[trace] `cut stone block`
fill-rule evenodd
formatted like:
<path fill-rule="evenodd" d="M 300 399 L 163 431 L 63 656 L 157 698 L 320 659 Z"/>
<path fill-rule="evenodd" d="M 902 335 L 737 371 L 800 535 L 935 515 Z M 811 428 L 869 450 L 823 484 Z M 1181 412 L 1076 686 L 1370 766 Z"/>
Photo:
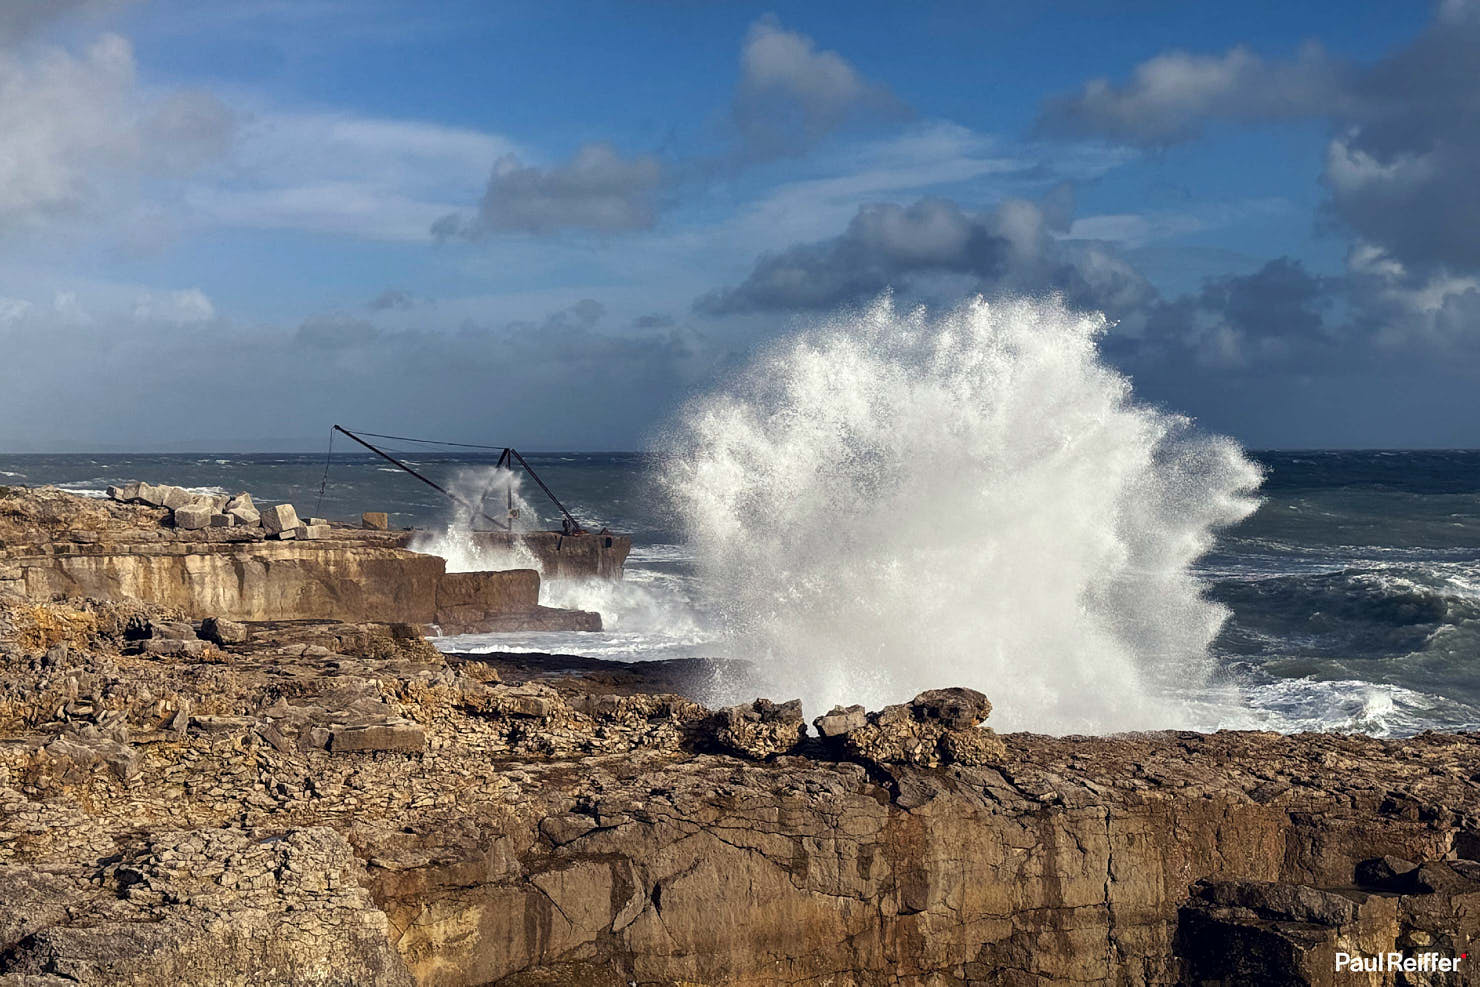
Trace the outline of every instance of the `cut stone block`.
<path fill-rule="evenodd" d="M 228 514 L 220 513 L 222 514 L 211 514 L 210 519 L 209 526 L 213 528 L 228 528 L 234 526 L 234 518 Z"/>
<path fill-rule="evenodd" d="M 226 514 L 233 519 L 234 526 L 258 526 L 261 521 L 261 515 L 255 508 L 248 506 L 239 506 L 235 507 L 228 507 Z"/>
<path fill-rule="evenodd" d="M 388 530 L 388 515 L 384 512 L 366 512 L 362 514 L 362 528 L 370 530 Z"/>
<path fill-rule="evenodd" d="M 301 523 L 292 504 L 278 504 L 261 511 L 261 522 L 264 528 L 271 534 L 279 534 L 296 529 Z"/>
<path fill-rule="evenodd" d="M 205 528 L 211 524 L 212 512 L 210 505 L 186 505 L 175 509 L 174 514 L 175 527 L 184 530 L 197 530 Z"/>
<path fill-rule="evenodd" d="M 166 486 L 161 488 L 161 505 L 173 510 L 190 505 L 197 500 L 196 496 L 177 486 Z"/>

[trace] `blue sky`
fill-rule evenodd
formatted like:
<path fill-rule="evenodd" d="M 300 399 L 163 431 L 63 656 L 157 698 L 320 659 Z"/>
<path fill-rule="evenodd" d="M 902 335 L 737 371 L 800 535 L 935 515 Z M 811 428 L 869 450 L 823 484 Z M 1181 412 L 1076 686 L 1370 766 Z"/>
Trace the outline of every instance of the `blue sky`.
<path fill-rule="evenodd" d="M 0 18 L 0 449 L 312 447 L 331 420 L 537 448 L 630 448 L 768 339 L 890 288 L 900 300 L 946 306 L 970 293 L 1058 292 L 1117 321 L 1104 348 L 1144 397 L 1255 446 L 1480 446 L 1475 320 L 1480 314 L 1480 207 L 1467 183 L 1480 162 L 1480 70 L 1470 65 L 1480 29 L 1475 5 L 1090 2 L 1028 4 L 460 3 L 318 0 L 13 0 Z"/>

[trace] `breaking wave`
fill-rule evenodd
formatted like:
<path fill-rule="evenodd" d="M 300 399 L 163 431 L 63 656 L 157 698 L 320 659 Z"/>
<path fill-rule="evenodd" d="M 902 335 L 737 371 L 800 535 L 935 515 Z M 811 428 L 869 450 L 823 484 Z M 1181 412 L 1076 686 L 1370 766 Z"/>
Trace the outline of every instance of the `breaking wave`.
<path fill-rule="evenodd" d="M 664 441 L 663 482 L 693 548 L 709 604 L 720 615 L 729 653 L 763 661 L 768 674 L 818 713 L 835 703 L 895 703 L 925 688 L 960 684 L 982 689 L 996 704 L 993 723 L 1004 728 L 1066 732 L 1178 726 L 1217 716 L 1208 647 L 1227 617 L 1225 607 L 1204 598 L 1190 565 L 1211 546 L 1214 531 L 1253 511 L 1261 472 L 1231 440 L 1199 434 L 1187 419 L 1136 402 L 1128 380 L 1101 361 L 1097 348 L 1105 317 L 1072 312 L 1057 300 L 970 301 L 948 314 L 900 313 L 887 297 L 859 314 L 836 317 L 770 349 L 722 389 L 689 405 Z"/>

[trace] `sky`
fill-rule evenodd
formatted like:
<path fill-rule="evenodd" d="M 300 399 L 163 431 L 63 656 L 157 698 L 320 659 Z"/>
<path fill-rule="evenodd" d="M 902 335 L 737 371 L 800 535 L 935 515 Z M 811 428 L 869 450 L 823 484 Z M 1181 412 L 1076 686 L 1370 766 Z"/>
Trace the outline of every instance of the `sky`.
<path fill-rule="evenodd" d="M 294 450 L 322 448 L 329 424 L 551 451 L 643 449 L 679 410 L 773 339 L 892 291 L 897 304 L 949 307 L 972 295 L 1051 294 L 1110 317 L 1104 357 L 1133 380 L 1137 396 L 1254 447 L 1480 447 L 1480 1 L 1189 4 L 1151 0 L 1048 0 L 1038 3 L 461 2 L 350 0 L 0 0 L 0 451 Z"/>

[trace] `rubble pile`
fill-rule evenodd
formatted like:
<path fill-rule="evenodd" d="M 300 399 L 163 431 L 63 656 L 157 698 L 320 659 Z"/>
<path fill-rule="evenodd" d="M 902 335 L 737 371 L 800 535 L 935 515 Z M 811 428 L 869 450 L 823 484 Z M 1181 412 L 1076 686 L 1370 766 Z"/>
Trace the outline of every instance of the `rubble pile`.
<path fill-rule="evenodd" d="M 259 508 L 249 493 L 242 492 L 235 495 L 195 493 L 178 486 L 138 482 L 120 486 L 109 486 L 106 491 L 108 498 L 118 503 L 137 504 L 170 510 L 169 518 L 175 529 L 191 531 L 213 528 L 260 528 L 266 536 L 280 540 L 329 538 L 332 524 L 323 518 L 300 519 L 293 505 L 285 503 Z"/>

